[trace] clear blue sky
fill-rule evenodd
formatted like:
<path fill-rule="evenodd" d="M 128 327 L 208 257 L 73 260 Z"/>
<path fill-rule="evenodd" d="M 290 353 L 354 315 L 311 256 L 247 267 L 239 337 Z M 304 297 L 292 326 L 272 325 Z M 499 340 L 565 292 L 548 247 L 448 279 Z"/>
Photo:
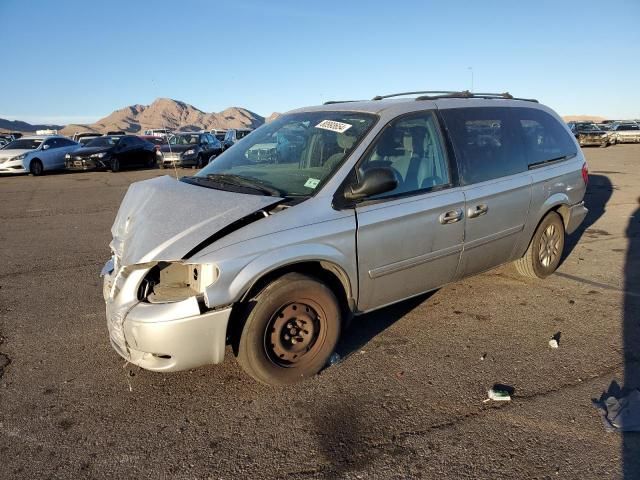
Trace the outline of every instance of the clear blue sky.
<path fill-rule="evenodd" d="M 640 0 L 623 0 L 612 3 L 597 1 L 364 1 L 330 0 L 318 1 L 207 1 L 203 0 L 141 1 L 128 0 L 86 1 L 0 0 L 0 43 L 4 48 L 0 80 L 0 117 L 59 123 L 92 121 L 128 104 L 150 104 L 157 96 L 182 100 L 206 111 L 219 111 L 229 106 L 242 106 L 263 115 L 333 99 L 369 98 L 375 95 L 408 90 L 470 89 L 472 66 L 475 91 L 508 92 L 521 96 L 537 98 L 563 114 L 591 114 L 612 117 L 640 117 Z"/>

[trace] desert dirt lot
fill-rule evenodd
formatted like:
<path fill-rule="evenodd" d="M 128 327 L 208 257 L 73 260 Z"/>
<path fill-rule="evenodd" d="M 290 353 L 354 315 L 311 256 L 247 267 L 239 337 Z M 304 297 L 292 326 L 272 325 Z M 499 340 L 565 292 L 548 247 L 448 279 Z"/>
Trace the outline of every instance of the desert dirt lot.
<path fill-rule="evenodd" d="M 640 384 L 640 204 L 640 145 L 621 145 L 605 149 L 585 149 L 591 173 L 586 202 L 591 211 L 581 230 L 569 238 L 569 254 L 557 273 L 544 281 L 523 279 L 508 265 L 416 299 L 355 319 L 338 348 L 343 360 L 305 383 L 285 388 L 261 386 L 242 373 L 230 351 L 224 364 L 173 374 L 151 373 L 126 364 L 109 346 L 98 272 L 109 255 L 110 226 L 129 183 L 162 174 L 166 171 L 95 172 L 0 179 L 0 367 L 5 367 L 0 383 L 0 479 L 19 478 L 541 478 L 585 479 L 640 478 L 640 434 L 606 433 L 592 402 L 615 381 L 629 387 Z M 511 403 L 482 403 L 490 386 L 497 382 L 515 386 L 515 395 Z M 547 342 L 555 332 L 561 332 L 560 348 L 552 351 Z"/>

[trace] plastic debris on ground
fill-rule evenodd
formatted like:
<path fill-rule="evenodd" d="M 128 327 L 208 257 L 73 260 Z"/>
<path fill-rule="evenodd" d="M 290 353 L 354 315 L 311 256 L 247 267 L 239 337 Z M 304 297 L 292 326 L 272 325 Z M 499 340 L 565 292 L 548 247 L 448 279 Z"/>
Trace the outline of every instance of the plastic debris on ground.
<path fill-rule="evenodd" d="M 499 402 L 510 401 L 512 396 L 515 389 L 510 386 L 502 384 L 496 384 L 488 390 L 488 398 L 484 400 L 484 403 L 491 401 L 497 401 Z"/>
<path fill-rule="evenodd" d="M 549 341 L 548 344 L 550 348 L 555 349 L 559 348 L 560 339 L 561 335 L 561 332 L 556 332 Z"/>
<path fill-rule="evenodd" d="M 619 387 L 617 383 L 613 382 L 608 391 L 602 394 L 599 400 L 594 399 L 593 402 L 601 416 L 605 429 L 611 432 L 617 431 L 624 432 L 640 432 L 640 390 L 625 391 Z"/>
<path fill-rule="evenodd" d="M 340 362 L 341 361 L 341 357 L 338 353 L 334 352 L 330 357 L 328 362 L 328 366 L 331 366 L 336 364 Z"/>

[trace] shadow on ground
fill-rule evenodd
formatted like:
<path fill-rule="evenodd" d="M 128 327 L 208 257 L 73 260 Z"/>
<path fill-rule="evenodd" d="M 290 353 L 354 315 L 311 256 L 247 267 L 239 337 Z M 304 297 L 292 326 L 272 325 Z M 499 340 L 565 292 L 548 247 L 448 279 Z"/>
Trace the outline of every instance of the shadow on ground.
<path fill-rule="evenodd" d="M 433 295 L 438 290 L 436 290 L 398 303 L 354 318 L 342 335 L 335 352 L 341 357 L 345 357 L 358 350 L 372 339 L 388 328 Z"/>
<path fill-rule="evenodd" d="M 606 205 L 612 196 L 613 190 L 613 186 L 609 178 L 603 175 L 595 175 L 589 175 L 589 182 L 585 197 L 585 205 L 589 211 L 585 219 L 576 231 L 566 238 L 562 261 L 568 258 L 584 234 L 598 219 L 604 215 L 606 209 Z"/>
<path fill-rule="evenodd" d="M 630 219 L 625 233 L 628 240 L 628 248 L 625 261 L 624 274 L 623 340 L 624 344 L 624 383 L 623 392 L 628 392 L 634 389 L 640 388 L 640 198 L 638 198 L 638 205 Z M 640 432 L 623 432 L 623 478 L 628 480 L 640 478 Z"/>

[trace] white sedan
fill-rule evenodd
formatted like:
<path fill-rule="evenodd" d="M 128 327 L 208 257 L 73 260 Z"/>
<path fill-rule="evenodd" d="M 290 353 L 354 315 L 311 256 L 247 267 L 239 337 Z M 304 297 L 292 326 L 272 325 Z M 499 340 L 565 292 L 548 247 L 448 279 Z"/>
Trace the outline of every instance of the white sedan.
<path fill-rule="evenodd" d="M 55 135 L 51 136 L 34 136 L 22 137 L 13 141 L 0 150 L 0 174 L 9 174 L 30 173 L 35 176 L 42 175 L 45 171 L 54 170 L 60 170 L 65 168 L 65 155 L 79 148 L 79 144 L 63 136 Z"/>

